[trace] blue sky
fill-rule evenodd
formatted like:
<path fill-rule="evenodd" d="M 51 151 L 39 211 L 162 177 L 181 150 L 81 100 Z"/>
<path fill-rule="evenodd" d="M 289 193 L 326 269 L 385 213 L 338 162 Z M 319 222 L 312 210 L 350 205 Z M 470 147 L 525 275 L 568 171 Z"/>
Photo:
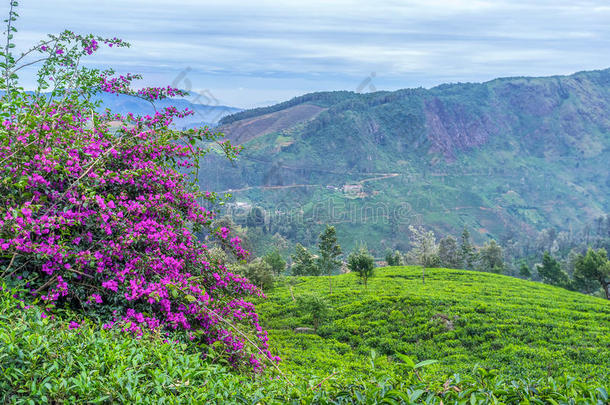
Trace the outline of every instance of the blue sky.
<path fill-rule="evenodd" d="M 610 0 L 562 1 L 480 0 L 278 1 L 129 1 L 21 0 L 18 46 L 25 46 L 47 34 L 68 28 L 78 32 L 117 36 L 132 43 L 132 49 L 104 51 L 88 61 L 91 65 L 115 67 L 120 72 L 144 73 L 146 81 L 142 85 L 167 85 L 180 78 L 178 85 L 201 95 L 200 102 L 220 103 L 245 108 L 271 104 L 308 92 L 328 90 L 391 90 L 409 87 L 429 87 L 446 82 L 482 81 L 505 76 L 569 74 L 575 71 L 610 68 Z"/>

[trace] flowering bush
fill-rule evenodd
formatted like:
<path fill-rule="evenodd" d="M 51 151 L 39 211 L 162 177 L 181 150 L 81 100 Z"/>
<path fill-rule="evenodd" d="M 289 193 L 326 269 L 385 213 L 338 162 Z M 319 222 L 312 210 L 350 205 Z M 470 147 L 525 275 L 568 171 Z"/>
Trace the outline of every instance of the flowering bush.
<path fill-rule="evenodd" d="M 209 150 L 201 148 L 202 142 L 216 142 L 228 159 L 235 159 L 239 150 L 207 129 L 176 131 L 172 125 L 173 120 L 193 113 L 170 108 L 144 116 L 98 113 L 94 96 L 102 92 L 126 94 L 152 101 L 185 94 L 174 88 L 149 88 L 134 90 L 131 85 L 138 75 L 116 76 L 112 70 L 102 71 L 81 66 L 81 59 L 104 46 L 124 47 L 129 45 L 119 39 L 77 35 L 69 31 L 48 38 L 17 57 L 12 54 L 16 2 L 10 1 L 11 9 L 7 24 L 7 45 L 0 56 L 4 73 L 0 87 L 3 91 L 0 132 L 0 278 L 23 278 L 33 295 L 41 300 L 51 313 L 56 306 L 65 305 L 105 319 L 104 328 L 119 328 L 138 336 L 147 331 L 162 333 L 166 339 L 187 341 L 195 345 L 220 347 L 226 359 L 236 367 L 251 366 L 257 371 L 265 358 L 278 361 L 269 351 L 266 332 L 260 327 L 254 305 L 246 300 L 248 296 L 261 296 L 262 292 L 244 278 L 229 272 L 223 264 L 208 253 L 208 248 L 194 234 L 204 232 L 229 248 L 241 260 L 249 255 L 227 228 L 213 229 L 214 212 L 204 208 L 217 201 L 217 194 L 199 191 L 195 183 L 188 180 L 190 171 L 198 170 L 198 161 Z M 27 92 L 19 87 L 17 73 L 33 58 L 40 64 L 35 92 Z M 77 329 L 80 324 L 73 322 L 68 327 Z"/>

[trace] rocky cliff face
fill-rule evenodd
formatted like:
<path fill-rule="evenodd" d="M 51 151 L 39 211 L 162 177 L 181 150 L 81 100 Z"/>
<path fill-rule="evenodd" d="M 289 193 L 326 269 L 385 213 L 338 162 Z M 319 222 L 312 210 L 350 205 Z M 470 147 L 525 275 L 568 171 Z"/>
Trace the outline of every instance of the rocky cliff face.
<path fill-rule="evenodd" d="M 426 135 L 429 140 L 432 151 L 442 153 L 447 159 L 454 159 L 457 153 L 485 144 L 491 136 L 498 133 L 498 128 L 486 114 L 480 116 L 469 111 L 462 104 L 444 102 L 439 97 L 433 97 L 424 101 L 424 110 L 426 125 Z"/>

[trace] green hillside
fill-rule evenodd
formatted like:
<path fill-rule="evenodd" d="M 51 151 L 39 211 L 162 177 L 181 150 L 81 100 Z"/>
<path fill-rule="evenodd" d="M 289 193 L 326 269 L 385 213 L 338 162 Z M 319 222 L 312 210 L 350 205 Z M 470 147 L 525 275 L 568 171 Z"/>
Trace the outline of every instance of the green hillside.
<path fill-rule="evenodd" d="M 425 285 L 421 279 L 421 269 L 410 267 L 378 268 L 366 291 L 353 273 L 333 277 L 333 295 L 328 297 L 328 277 L 301 277 L 292 287 L 295 298 L 305 294 L 316 293 L 326 298 L 332 309 L 327 320 L 321 324 L 317 334 L 293 333 L 294 328 L 312 326 L 310 316 L 300 310 L 290 293 L 290 285 L 278 287 L 269 294 L 269 299 L 257 306 L 270 333 L 272 344 L 284 359 L 284 368 L 299 374 L 312 373 L 322 376 L 335 371 L 341 374 L 366 373 L 372 349 L 385 370 L 395 370 L 402 362 L 398 354 L 410 356 L 415 362 L 432 359 L 440 361 L 428 369 L 436 375 L 445 377 L 455 373 L 468 374 L 475 364 L 515 376 L 541 377 L 567 374 L 603 381 L 610 379 L 610 307 L 608 301 L 546 285 L 488 273 L 443 269 L 428 270 Z"/>
<path fill-rule="evenodd" d="M 291 285 L 296 299 L 311 293 L 327 296 L 327 277 L 303 277 L 276 287 L 257 308 L 270 332 L 271 347 L 283 357 L 280 375 L 271 367 L 262 375 L 236 373 L 210 351 L 204 359 L 199 348 L 184 344 L 168 343 L 160 336 L 146 334 L 140 340 L 118 330 L 104 330 L 95 321 L 78 319 L 79 327 L 71 330 L 66 323 L 76 315 L 68 310 L 55 314 L 67 322 L 51 322 L 37 306 L 26 306 L 4 282 L 0 286 L 0 403 L 165 403 L 294 404 L 417 404 L 496 404 L 500 403 L 605 404 L 609 400 L 610 308 L 607 301 L 541 284 L 491 274 L 445 269 L 429 269 L 425 287 L 418 268 L 395 267 L 379 269 L 366 292 L 352 273 L 333 277 L 333 296 L 326 298 L 332 307 L 329 318 L 320 325 L 318 334 L 295 334 L 293 328 L 311 326 L 309 317 L 300 311 L 290 295 Z M 439 360 L 427 366 L 425 360 Z"/>
<path fill-rule="evenodd" d="M 408 224 L 422 223 L 442 234 L 457 234 L 466 226 L 477 242 L 515 235 L 531 235 L 547 226 L 562 230 L 577 230 L 609 211 L 610 178 L 608 171 L 601 171 L 610 157 L 610 73 L 608 69 L 547 78 L 506 78 L 478 84 L 448 84 L 429 89 L 412 89 L 362 94 L 350 92 L 313 93 L 270 107 L 241 112 L 224 118 L 219 128 L 230 139 L 244 146 L 240 160 L 232 165 L 210 158 L 200 173 L 200 184 L 205 188 L 232 193 L 236 202 L 262 206 L 267 212 L 269 230 L 295 242 L 312 245 L 322 223 L 335 224 L 340 238 L 348 249 L 364 240 L 378 257 L 387 248 L 405 248 Z"/>

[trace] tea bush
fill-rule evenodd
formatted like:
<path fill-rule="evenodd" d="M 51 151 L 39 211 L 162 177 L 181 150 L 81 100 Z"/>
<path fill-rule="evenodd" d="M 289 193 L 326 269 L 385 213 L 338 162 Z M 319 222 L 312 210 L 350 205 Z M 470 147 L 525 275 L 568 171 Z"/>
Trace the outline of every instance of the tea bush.
<path fill-rule="evenodd" d="M 141 339 L 134 339 L 115 329 L 105 330 L 94 322 L 81 322 L 79 329 L 70 329 L 66 322 L 54 322 L 42 316 L 43 312 L 39 307 L 26 305 L 18 299 L 19 292 L 0 284 L 0 402 L 18 404 L 49 403 L 151 403 L 304 404 L 498 404 L 503 403 L 608 404 L 608 383 L 594 383 L 567 377 L 531 379 L 519 379 L 474 366 L 470 373 L 439 379 L 428 374 L 426 363 L 416 364 L 408 359 L 394 372 L 389 372 L 383 356 L 370 355 L 362 358 L 366 372 L 354 377 L 304 375 L 286 380 L 271 373 L 271 369 L 264 374 L 239 374 L 231 367 L 210 362 L 211 355 L 206 361 L 187 344 L 162 342 L 162 338 L 146 332 Z M 57 315 L 67 322 L 74 313 L 59 311 Z M 334 357 L 341 365 L 341 357 Z"/>
<path fill-rule="evenodd" d="M 293 334 L 294 327 L 312 327 L 311 318 L 303 317 L 297 303 L 292 300 L 288 283 L 278 283 L 267 299 L 258 303 L 262 325 L 269 331 L 270 341 L 276 353 L 286 360 L 283 369 L 296 374 L 312 373 L 321 376 L 336 372 L 347 375 L 365 374 L 371 349 L 378 353 L 386 370 L 394 370 L 402 364 L 397 355 L 407 355 L 417 361 L 436 359 L 440 362 L 429 367 L 429 372 L 441 378 L 457 373 L 470 373 L 474 365 L 499 370 L 502 375 L 531 378 L 556 377 L 566 374 L 581 378 L 602 381 L 610 381 L 610 303 L 605 300 L 547 285 L 493 274 L 451 269 L 427 269 L 426 285 L 421 283 L 421 270 L 417 267 L 390 267 L 376 270 L 376 277 L 371 279 L 367 291 L 354 273 L 333 277 L 333 294 L 329 296 L 325 280 L 315 277 L 294 277 L 291 284 L 293 296 L 315 294 L 327 300 L 332 310 L 319 326 L 317 335 Z"/>

